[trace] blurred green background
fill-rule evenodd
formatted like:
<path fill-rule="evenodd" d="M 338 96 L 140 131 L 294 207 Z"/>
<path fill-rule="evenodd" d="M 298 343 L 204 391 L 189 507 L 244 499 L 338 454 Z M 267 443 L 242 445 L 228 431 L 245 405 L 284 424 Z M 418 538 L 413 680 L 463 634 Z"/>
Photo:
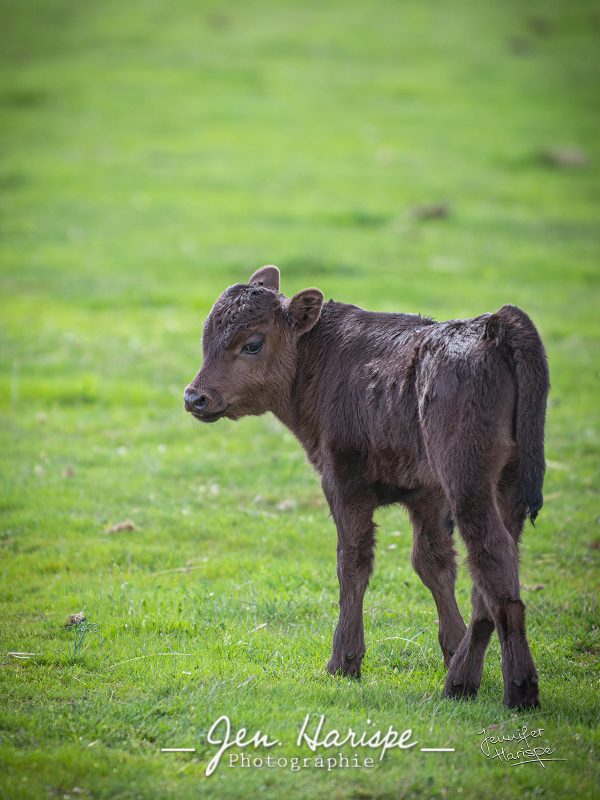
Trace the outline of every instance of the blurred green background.
<path fill-rule="evenodd" d="M 598 3 L 485 1 L 263 2 L 1 2 L 0 58 L 1 550 L 1 789 L 3 797 L 334 797 L 338 798 L 593 797 L 597 777 L 598 378 L 599 12 Z M 532 315 L 548 347 L 553 387 L 548 417 L 546 507 L 523 545 L 523 579 L 532 647 L 540 671 L 543 711 L 518 717 L 503 709 L 498 645 L 491 646 L 480 698 L 472 704 L 441 703 L 443 678 L 432 599 L 411 570 L 408 518 L 398 509 L 381 512 L 377 567 L 366 601 L 367 654 L 360 684 L 324 674 L 336 613 L 335 532 L 317 484 L 296 441 L 269 416 L 200 428 L 182 413 L 182 390 L 200 366 L 200 323 L 225 286 L 246 279 L 262 263 L 278 263 L 286 295 L 315 284 L 326 296 L 376 309 L 427 313 L 438 319 L 475 315 L 515 302 Z M 344 770 L 336 773 L 221 769 L 207 780 L 205 730 L 219 714 L 284 739 L 292 756 L 298 727 L 307 712 L 326 713 L 332 725 L 411 727 L 425 744 L 457 747 L 456 757 L 393 753 L 373 772 Z M 513 769 L 483 758 L 476 733 L 490 724 L 507 733 L 524 724 L 542 728 L 564 763 Z M 77 633 L 63 628 L 68 614 L 84 609 L 90 628 Z M 195 746 L 195 756 L 161 756 L 162 746 Z M 468 615 L 469 580 L 463 567 L 458 595 Z M 128 520 L 134 529 L 111 532 L 111 525 Z"/>

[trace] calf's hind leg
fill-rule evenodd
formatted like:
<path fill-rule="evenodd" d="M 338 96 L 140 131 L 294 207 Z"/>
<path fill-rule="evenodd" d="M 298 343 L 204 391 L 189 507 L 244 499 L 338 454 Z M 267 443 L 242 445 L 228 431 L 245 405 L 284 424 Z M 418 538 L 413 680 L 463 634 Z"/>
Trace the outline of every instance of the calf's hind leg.
<path fill-rule="evenodd" d="M 472 594 L 472 614 L 465 638 L 461 643 L 452 662 L 444 689 L 444 697 L 471 697 L 476 695 L 480 685 L 483 669 L 485 653 L 494 629 L 493 618 L 479 590 L 474 586 Z M 515 542 L 519 540 L 527 514 L 527 508 L 522 499 L 519 484 L 519 468 L 518 461 L 511 461 L 502 471 L 497 490 L 498 504 L 503 523 Z"/>
<path fill-rule="evenodd" d="M 447 667 L 465 634 L 465 625 L 457 605 L 454 590 L 456 578 L 456 565 L 449 508 L 445 496 L 441 493 L 430 492 L 426 494 L 420 494 L 407 503 L 414 533 L 412 564 L 422 581 L 432 593 L 438 611 L 439 627 L 439 641 Z"/>
<path fill-rule="evenodd" d="M 479 360 L 441 363 L 435 369 L 435 384 L 439 391 L 428 394 L 430 384 L 423 384 L 421 413 L 428 455 L 449 500 L 455 521 L 467 546 L 469 567 L 473 578 L 473 615 L 466 635 L 450 665 L 444 691 L 447 696 L 476 694 L 481 677 L 484 653 L 495 625 L 501 644 L 505 704 L 513 709 L 539 706 L 537 675 L 526 636 L 524 606 L 520 597 L 517 538 L 519 517 L 509 513 L 510 499 L 505 502 L 499 488 L 506 480 L 505 466 L 513 459 L 515 450 L 512 434 L 514 407 L 514 382 L 507 366 L 495 358 L 483 368 Z"/>
<path fill-rule="evenodd" d="M 512 708 L 529 708 L 539 706 L 538 679 L 525 631 L 525 609 L 520 597 L 517 544 L 507 529 L 497 509 L 495 486 L 484 487 L 474 490 L 453 492 L 455 517 L 467 546 L 469 563 L 478 597 L 474 594 L 474 612 L 475 618 L 472 637 L 478 624 L 481 633 L 479 649 L 491 633 L 491 626 L 485 615 L 486 606 L 498 632 L 501 645 L 505 704 Z M 452 686 L 466 685 L 473 674 L 473 663 L 462 659 L 461 646 L 450 667 L 445 689 L 447 695 L 452 695 Z M 477 656 L 474 639 L 469 653 Z"/>

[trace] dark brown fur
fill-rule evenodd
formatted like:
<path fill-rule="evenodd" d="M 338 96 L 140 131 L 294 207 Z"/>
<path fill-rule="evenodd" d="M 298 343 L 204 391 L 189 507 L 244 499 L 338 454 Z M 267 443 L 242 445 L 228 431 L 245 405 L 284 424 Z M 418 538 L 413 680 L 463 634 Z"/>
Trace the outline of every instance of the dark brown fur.
<path fill-rule="evenodd" d="M 518 708 L 538 706 L 538 679 L 525 633 L 525 613 L 519 586 L 518 541 L 528 514 L 533 522 L 542 505 L 544 466 L 544 419 L 549 382 L 545 351 L 534 325 L 524 312 L 512 305 L 472 319 L 438 323 L 416 315 L 372 312 L 331 300 L 324 304 L 320 290 L 310 288 L 290 299 L 279 293 L 279 271 L 267 266 L 253 275 L 248 284 L 233 285 L 217 300 L 203 328 L 203 367 L 185 391 L 185 408 L 204 422 L 272 411 L 297 437 L 318 473 L 338 531 L 337 568 L 340 590 L 340 615 L 328 671 L 359 676 L 364 653 L 363 598 L 373 567 L 375 540 L 374 509 L 397 501 L 408 508 L 414 532 L 413 566 L 434 597 L 439 617 L 439 640 L 448 672 L 444 690 L 445 697 L 474 697 L 480 685 L 485 651 L 495 627 L 501 641 L 505 704 Z M 471 621 L 466 629 L 454 596 L 456 570 L 452 534 L 455 522 L 465 542 L 473 581 Z"/>

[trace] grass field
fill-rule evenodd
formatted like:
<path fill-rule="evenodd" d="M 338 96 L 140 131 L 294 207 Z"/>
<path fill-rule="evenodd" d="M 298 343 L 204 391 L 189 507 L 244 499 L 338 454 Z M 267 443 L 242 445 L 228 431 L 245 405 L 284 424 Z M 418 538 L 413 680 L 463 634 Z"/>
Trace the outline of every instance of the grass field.
<path fill-rule="evenodd" d="M 1 793 L 2 798 L 466 798 L 592 798 L 598 789 L 598 434 L 599 75 L 597 4 L 558 2 L 302 2 L 8 2 L 2 0 L 0 101 L 1 275 L 1 582 L 0 659 Z M 552 384 L 547 433 L 546 504 L 536 528 L 527 528 L 523 546 L 522 575 L 532 648 L 540 676 L 543 709 L 517 716 L 503 707 L 498 642 L 490 650 L 478 701 L 455 704 L 439 700 L 444 678 L 433 601 L 410 567 L 411 535 L 407 517 L 399 508 L 379 512 L 378 564 L 365 603 L 367 651 L 360 683 L 325 674 L 336 615 L 335 531 L 317 481 L 294 438 L 270 416 L 201 427 L 183 414 L 182 391 L 200 365 L 200 324 L 217 295 L 264 263 L 280 264 L 285 294 L 316 284 L 326 296 L 376 309 L 429 313 L 438 319 L 476 315 L 509 302 L 524 306 L 538 325 L 548 348 Z M 389 753 L 374 769 L 342 769 L 220 768 L 207 779 L 207 729 L 219 715 L 282 740 L 277 757 L 308 756 L 294 741 L 306 713 L 326 715 L 328 728 L 411 728 L 419 748 Z M 514 766 L 483 756 L 479 731 L 510 734 L 521 726 L 544 729 L 543 739 L 563 762 Z M 64 628 L 68 615 L 85 609 L 89 630 Z M 458 602 L 468 615 L 470 584 L 463 565 Z M 455 747 L 455 753 L 421 753 L 420 746 Z M 195 753 L 161 754 L 160 747 L 194 747 Z M 136 528 L 112 533 L 107 529 L 126 519 Z M 441 218 L 426 208 L 444 204 Z"/>

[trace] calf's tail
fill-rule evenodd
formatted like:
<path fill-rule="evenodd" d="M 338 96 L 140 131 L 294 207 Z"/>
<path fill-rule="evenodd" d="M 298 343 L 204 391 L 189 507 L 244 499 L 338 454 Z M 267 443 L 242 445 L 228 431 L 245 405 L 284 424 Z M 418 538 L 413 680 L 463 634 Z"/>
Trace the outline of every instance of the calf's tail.
<path fill-rule="evenodd" d="M 542 488 L 545 470 L 544 447 L 544 430 L 547 399 L 549 388 L 549 374 L 546 354 L 539 334 L 530 318 L 517 306 L 505 305 L 488 319 L 487 334 L 506 347 L 516 375 L 517 397 L 515 423 L 516 440 L 519 449 L 521 494 L 528 508 L 528 516 L 533 524 L 543 504 Z"/>

